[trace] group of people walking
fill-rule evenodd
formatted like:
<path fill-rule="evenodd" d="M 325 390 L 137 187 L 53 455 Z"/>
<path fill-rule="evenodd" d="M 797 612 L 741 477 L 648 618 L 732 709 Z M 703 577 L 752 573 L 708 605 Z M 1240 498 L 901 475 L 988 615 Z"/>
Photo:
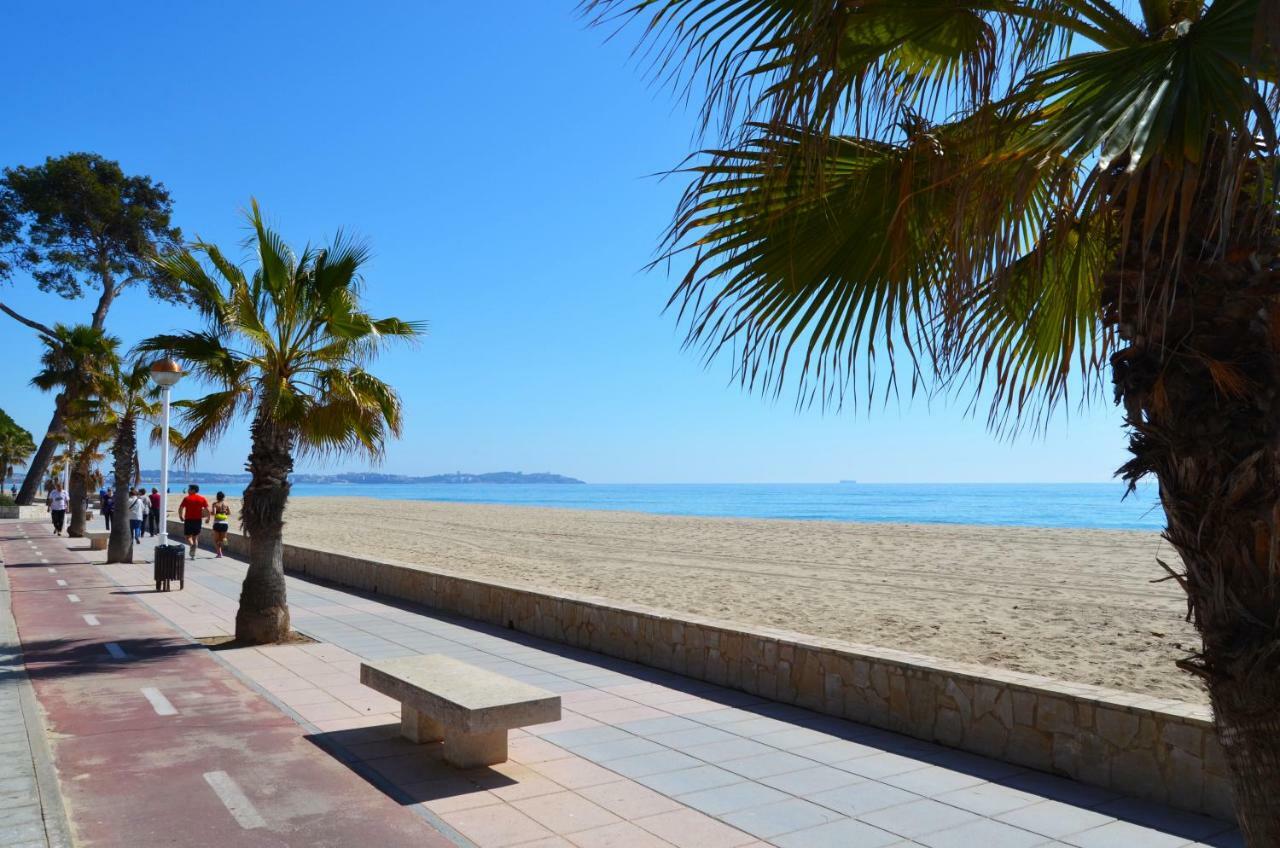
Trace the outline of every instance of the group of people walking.
<path fill-rule="evenodd" d="M 184 536 L 189 548 L 189 557 L 195 558 L 203 523 L 212 523 L 215 557 L 222 558 L 231 516 L 231 510 L 223 492 L 219 491 L 213 504 L 200 494 L 198 485 L 192 484 L 178 506 L 178 514 L 184 525 Z M 140 542 L 145 532 L 154 537 L 160 534 L 161 508 L 161 495 L 154 486 L 148 494 L 145 487 L 128 489 L 126 507 L 131 535 L 135 543 Z M 50 489 L 46 501 L 56 535 L 62 535 L 68 507 L 67 494 L 56 481 Z M 111 530 L 116 502 L 114 489 L 104 488 L 99 493 L 101 508 L 107 530 Z"/>

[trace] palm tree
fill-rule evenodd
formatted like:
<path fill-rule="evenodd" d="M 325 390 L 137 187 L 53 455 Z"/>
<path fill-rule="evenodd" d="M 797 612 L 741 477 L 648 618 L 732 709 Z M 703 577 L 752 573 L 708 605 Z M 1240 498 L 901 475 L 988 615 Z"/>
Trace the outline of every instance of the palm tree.
<path fill-rule="evenodd" d="M 67 533 L 70 538 L 81 538 L 85 534 L 88 493 L 92 484 L 92 466 L 104 457 L 99 448 L 103 442 L 111 437 L 113 428 L 96 403 L 75 405 L 83 408 L 72 407 L 64 423 L 67 444 L 60 458 L 64 468 L 69 468 L 68 479 L 68 493 L 69 508 Z"/>
<path fill-rule="evenodd" d="M 70 468 L 69 502 L 70 510 L 68 533 L 72 536 L 82 536 L 84 531 L 87 475 L 101 437 L 93 444 L 88 443 L 100 430 L 94 425 L 96 399 L 110 388 L 112 369 L 117 358 L 118 339 L 88 325 L 67 326 L 57 323 L 50 332 L 39 337 L 46 348 L 41 357 L 41 369 L 30 382 L 44 391 L 55 391 L 55 417 L 63 422 L 62 441 L 69 443 L 60 468 Z M 84 437 L 81 451 L 75 451 L 76 433 Z"/>
<path fill-rule="evenodd" d="M 10 479 L 14 472 L 16 466 L 22 465 L 31 454 L 35 451 L 36 447 L 30 433 L 16 426 L 0 428 L 0 494 L 7 492 Z"/>
<path fill-rule="evenodd" d="M 1128 432 L 1132 459 L 1119 472 L 1131 486 L 1153 474 L 1182 567 L 1165 566 L 1187 593 L 1190 617 L 1203 637 L 1199 652 L 1178 664 L 1205 680 L 1233 783 L 1240 822 L 1250 845 L 1280 845 L 1280 398 L 1280 237 L 1275 130 L 1280 8 L 1277 0 L 1134 0 L 1121 8 L 1100 0 L 588 0 L 584 8 L 596 21 L 639 22 L 657 76 L 704 100 L 703 125 L 722 138 L 698 155 L 663 252 L 684 270 L 672 298 L 693 345 L 710 358 L 727 355 L 743 385 L 772 394 L 793 383 L 800 403 L 841 407 L 899 387 L 874 378 L 888 370 L 916 390 L 973 389 L 997 429 L 1041 424 L 1076 388 L 1084 401 L 1098 397 L 1107 368 Z"/>
<path fill-rule="evenodd" d="M 109 397 L 111 422 L 113 427 L 112 446 L 114 500 L 111 531 L 107 551 L 107 563 L 132 563 L 133 539 L 128 522 L 128 500 L 123 493 L 132 487 L 137 464 L 137 424 L 139 419 L 146 419 L 158 414 L 160 389 L 151 382 L 149 365 L 139 362 L 130 367 L 118 367 L 114 381 L 115 389 Z"/>
<path fill-rule="evenodd" d="M 396 391 L 364 369 L 389 340 L 413 339 L 423 332 L 423 325 L 394 318 L 373 318 L 360 309 L 361 270 L 369 255 L 367 248 L 339 234 L 331 245 L 294 254 L 277 233 L 266 227 L 255 200 L 249 215 L 258 267 L 248 276 L 212 244 L 202 243 L 159 260 L 161 267 L 190 290 L 209 322 L 206 331 L 154 336 L 139 344 L 139 351 L 172 354 L 200 379 L 218 388 L 204 397 L 180 404 L 178 414 L 186 429 L 178 453 L 190 457 L 198 447 L 219 437 L 238 418 L 250 415 L 251 449 L 246 466 L 252 477 L 242 497 L 241 524 L 250 541 L 249 561 L 236 620 L 236 640 L 256 644 L 279 642 L 290 632 L 282 559 L 283 517 L 290 489 L 289 477 L 296 456 L 361 453 L 375 459 L 381 456 L 387 436 L 401 432 L 401 403 Z"/>

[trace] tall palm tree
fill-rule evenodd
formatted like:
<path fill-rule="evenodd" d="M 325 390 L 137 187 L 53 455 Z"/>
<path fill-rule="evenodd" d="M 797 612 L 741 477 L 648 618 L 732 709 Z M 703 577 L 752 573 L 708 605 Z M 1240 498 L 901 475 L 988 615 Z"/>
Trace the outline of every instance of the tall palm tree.
<path fill-rule="evenodd" d="M 839 406 L 907 385 L 940 392 L 975 386 L 995 428 L 1039 424 L 1074 391 L 1096 398 L 1107 369 L 1128 430 L 1132 458 L 1119 472 L 1131 484 L 1153 474 L 1182 567 L 1166 566 L 1187 594 L 1190 617 L 1203 637 L 1199 652 L 1178 664 L 1206 682 L 1248 844 L 1280 846 L 1280 386 L 1280 244 L 1276 131 L 1280 2 L 1257 0 L 1068 0 L 588 0 L 586 13 L 624 28 L 636 19 L 656 74 L 704 102 L 705 129 L 722 137 L 696 157 L 664 251 L 683 271 L 672 298 L 694 346 L 710 357 L 727 355 L 744 385 L 773 394 L 794 382 L 800 403 Z M 904 381 L 875 380 L 888 369 Z"/>
<path fill-rule="evenodd" d="M 132 485 L 137 464 L 137 426 L 139 419 L 148 419 L 158 414 L 160 389 L 151 382 L 149 365 L 139 361 L 132 366 L 119 366 L 114 380 L 115 389 L 108 398 L 112 429 L 112 460 L 113 486 L 115 494 L 112 518 L 112 526 L 107 549 L 107 563 L 132 563 L 133 539 L 128 522 L 128 499 L 124 494 Z"/>
<path fill-rule="evenodd" d="M 178 455 L 192 456 L 198 447 L 219 437 L 239 418 L 250 416 L 251 449 L 246 466 L 252 477 L 243 495 L 240 524 L 249 537 L 250 553 L 236 620 L 236 640 L 256 644 L 281 641 L 290 631 L 282 563 L 283 521 L 294 460 L 299 455 L 363 454 L 376 459 L 382 455 L 387 436 L 401 432 L 401 402 L 394 389 L 365 370 L 387 341 L 412 339 L 423 333 L 424 325 L 395 318 L 373 318 L 360 308 L 361 271 L 369 256 L 368 248 L 339 234 L 330 246 L 293 253 L 278 234 L 267 227 L 255 200 L 249 215 L 258 266 L 249 276 L 212 244 L 202 243 L 159 260 L 160 267 L 191 290 L 209 322 L 206 331 L 154 336 L 139 344 L 139 351 L 171 354 L 216 391 L 178 407 L 185 430 Z"/>
<path fill-rule="evenodd" d="M 45 349 L 41 357 L 41 369 L 31 380 L 32 385 L 45 391 L 55 391 L 55 415 L 64 422 L 63 442 L 68 444 L 60 468 L 70 469 L 68 534 L 81 537 L 84 531 L 88 471 L 100 440 L 92 445 L 81 443 L 88 449 L 75 450 L 76 439 L 73 430 L 87 438 L 98 433 L 93 424 L 97 398 L 110 389 L 112 370 L 117 358 L 118 339 L 88 325 L 67 326 L 57 323 L 48 334 L 40 337 Z"/>

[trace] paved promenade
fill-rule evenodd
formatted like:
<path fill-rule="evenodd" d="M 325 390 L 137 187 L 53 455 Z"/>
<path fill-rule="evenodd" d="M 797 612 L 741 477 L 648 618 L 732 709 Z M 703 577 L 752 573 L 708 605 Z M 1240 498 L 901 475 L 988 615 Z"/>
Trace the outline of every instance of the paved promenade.
<path fill-rule="evenodd" d="M 24 659 L 40 705 L 76 846 L 343 846 L 375 843 L 380 846 L 449 846 L 422 818 L 387 797 L 307 739 L 294 721 L 236 674 L 121 589 L 78 550 L 85 542 L 53 537 L 45 524 L 2 522 L 0 542 Z"/>
<path fill-rule="evenodd" d="M 948 846 L 1118 848 L 1176 848 L 1241 844 L 1228 825 L 1023 769 L 477 623 L 289 578 L 294 627 L 319 641 L 313 644 L 209 652 L 193 648 L 176 652 L 217 665 L 227 677 L 238 678 L 331 762 L 343 762 L 371 791 L 462 845 L 483 848 L 575 846 L 586 848 L 673 846 L 681 848 Z M 359 660 L 439 652 L 557 692 L 565 702 L 564 720 L 513 733 L 508 764 L 460 772 L 441 762 L 437 745 L 415 746 L 399 738 L 397 704 L 358 684 Z M 119 601 L 146 604 L 100 622 L 114 636 L 150 611 L 163 617 L 165 627 L 193 637 L 230 633 L 244 565 L 203 552 L 189 567 L 186 591 L 156 594 L 147 564 L 82 568 Z"/>

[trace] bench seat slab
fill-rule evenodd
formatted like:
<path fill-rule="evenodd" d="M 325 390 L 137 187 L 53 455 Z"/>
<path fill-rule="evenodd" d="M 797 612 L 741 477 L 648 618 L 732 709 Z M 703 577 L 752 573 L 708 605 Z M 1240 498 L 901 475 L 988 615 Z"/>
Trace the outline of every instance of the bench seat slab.
<path fill-rule="evenodd" d="M 442 655 L 423 655 L 361 663 L 360 679 L 363 684 L 432 719 L 449 732 L 473 735 L 556 721 L 562 717 L 560 696 L 542 689 Z"/>

